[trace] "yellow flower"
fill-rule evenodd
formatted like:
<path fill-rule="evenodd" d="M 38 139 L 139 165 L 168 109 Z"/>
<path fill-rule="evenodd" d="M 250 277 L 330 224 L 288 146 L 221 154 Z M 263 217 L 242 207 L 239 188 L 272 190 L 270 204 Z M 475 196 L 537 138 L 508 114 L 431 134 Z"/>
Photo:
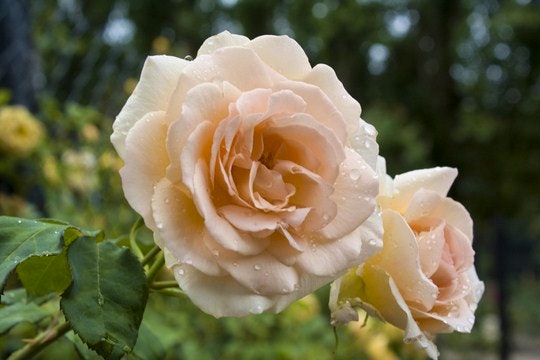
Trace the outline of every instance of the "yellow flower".
<path fill-rule="evenodd" d="M 43 136 L 45 131 L 41 123 L 25 108 L 21 106 L 8 106 L 0 109 L 0 129 L 3 129 L 0 133 L 0 151 L 16 155 L 23 156 L 29 154 L 36 148 Z"/>
<path fill-rule="evenodd" d="M 47 181 L 48 182 L 53 185 L 58 185 L 61 181 L 59 173 L 58 166 L 56 159 L 53 156 L 49 155 L 43 161 L 42 168 L 44 176 Z"/>
<path fill-rule="evenodd" d="M 98 184 L 98 178 L 95 170 L 97 161 L 94 155 L 90 152 L 85 150 L 79 151 L 69 150 L 64 151 L 62 158 L 62 163 L 66 166 L 67 174 L 67 182 L 69 187 L 75 191 L 82 193 L 85 193 L 94 190 Z"/>

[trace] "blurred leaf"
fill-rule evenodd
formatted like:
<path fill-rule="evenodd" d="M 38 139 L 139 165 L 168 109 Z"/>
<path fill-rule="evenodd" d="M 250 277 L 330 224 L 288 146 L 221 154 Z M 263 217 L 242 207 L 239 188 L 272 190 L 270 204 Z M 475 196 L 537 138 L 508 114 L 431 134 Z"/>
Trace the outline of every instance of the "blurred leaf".
<path fill-rule="evenodd" d="M 1 296 L 1 304 L 10 305 L 19 302 L 25 301 L 26 299 L 26 293 L 25 289 L 21 288 L 20 289 L 16 289 L 7 291 L 3 294 Z"/>
<path fill-rule="evenodd" d="M 0 334 L 3 334 L 19 323 L 26 321 L 33 323 L 39 321 L 52 313 L 46 309 L 48 308 L 43 308 L 34 303 L 16 303 L 0 309 Z"/>
<path fill-rule="evenodd" d="M 144 272 L 139 262 L 128 248 L 120 248 L 110 242 L 96 243 L 93 239 L 86 237 L 81 237 L 72 244 L 68 251 L 68 259 L 74 281 L 62 296 L 61 305 L 65 315 L 75 331 L 88 346 L 106 358 L 119 359 L 126 353 L 131 352 L 135 345 L 148 294 L 146 279 Z"/>
<path fill-rule="evenodd" d="M 138 339 L 133 352 L 128 355 L 126 359 L 131 359 L 156 360 L 163 359 L 165 355 L 165 349 L 158 336 L 143 322 L 139 330 L 139 334 Z"/>
<path fill-rule="evenodd" d="M 23 285 L 31 295 L 42 295 L 53 292 L 61 293 L 68 287 L 72 279 L 67 259 L 66 253 L 62 252 L 61 254 L 57 255 L 41 257 L 31 257 L 17 267 L 17 273 Z"/>
<path fill-rule="evenodd" d="M 6 217 L 2 216 L 0 219 L 0 290 L 2 289 L 9 274 L 16 266 L 30 257 L 34 256 L 55 255 L 62 252 L 64 245 L 64 233 L 67 229 L 71 229 L 69 225 L 48 223 L 41 221 L 30 220 L 11 217 Z M 69 232 L 71 240 L 74 233 Z"/>

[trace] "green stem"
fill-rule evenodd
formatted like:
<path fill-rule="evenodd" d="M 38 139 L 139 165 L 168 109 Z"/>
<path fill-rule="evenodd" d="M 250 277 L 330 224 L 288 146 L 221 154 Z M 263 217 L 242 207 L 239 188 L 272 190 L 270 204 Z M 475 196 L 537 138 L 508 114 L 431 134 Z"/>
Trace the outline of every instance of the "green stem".
<path fill-rule="evenodd" d="M 150 284 L 150 288 L 155 289 L 175 288 L 178 288 L 178 284 L 176 281 L 172 280 L 170 281 L 155 281 Z"/>
<path fill-rule="evenodd" d="M 165 295 L 180 298 L 184 298 L 184 300 L 186 296 L 185 294 L 181 289 L 177 288 L 154 289 L 150 288 L 151 293 L 156 293 Z"/>
<path fill-rule="evenodd" d="M 334 357 L 335 356 L 337 356 L 337 354 L 339 346 L 339 336 L 337 326 L 333 326 L 333 330 L 334 334 L 335 344 L 333 352 Z"/>
<path fill-rule="evenodd" d="M 141 261 L 141 265 L 145 266 L 146 265 L 153 259 L 155 255 L 157 255 L 160 251 L 161 249 L 156 245 L 143 257 Z"/>
<path fill-rule="evenodd" d="M 139 229 L 144 225 L 144 221 L 140 216 L 136 222 L 135 222 L 130 231 L 129 240 L 131 249 L 139 259 L 143 259 L 143 254 L 136 241 L 136 236 Z"/>
<path fill-rule="evenodd" d="M 45 331 L 29 342 L 26 346 L 19 350 L 13 353 L 7 360 L 16 360 L 31 359 L 47 346 L 51 343 L 55 341 L 66 333 L 71 330 L 71 326 L 67 321 L 58 325 L 54 328 Z"/>
<path fill-rule="evenodd" d="M 160 252 L 155 261 L 149 269 L 146 275 L 147 275 L 147 280 L 149 284 L 151 284 L 154 278 L 163 266 L 165 262 L 164 257 L 164 253 Z"/>

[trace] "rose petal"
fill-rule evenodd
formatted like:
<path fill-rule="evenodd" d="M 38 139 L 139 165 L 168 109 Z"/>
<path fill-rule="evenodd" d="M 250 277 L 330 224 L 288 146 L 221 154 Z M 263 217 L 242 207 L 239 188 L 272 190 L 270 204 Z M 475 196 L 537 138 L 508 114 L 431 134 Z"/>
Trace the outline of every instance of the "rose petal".
<path fill-rule="evenodd" d="M 473 222 L 471 217 L 469 213 L 463 205 L 449 198 L 444 198 L 439 204 L 439 206 L 431 212 L 430 216 L 443 219 L 449 224 L 458 229 L 472 242 L 473 236 Z"/>
<path fill-rule="evenodd" d="M 236 279 L 239 283 L 257 294 L 268 296 L 282 294 L 286 294 L 294 291 L 298 283 L 298 275 L 295 269 L 281 263 L 275 258 L 267 253 L 263 253 L 254 257 L 236 256 L 227 257 L 224 261 L 220 261 L 220 265 L 228 271 L 232 277 Z"/>
<path fill-rule="evenodd" d="M 264 136 L 269 137 L 276 136 L 286 144 L 299 142 L 304 147 L 308 149 L 312 156 L 318 160 L 318 169 L 308 169 L 319 175 L 327 181 L 332 182 L 336 179 L 339 169 L 339 165 L 345 157 L 342 145 L 336 135 L 323 125 L 317 122 L 310 116 L 306 114 L 295 114 L 289 117 L 281 119 L 272 123 L 265 131 Z M 294 158 L 296 154 L 283 153 L 277 153 L 275 158 L 286 160 L 292 160 L 302 166 L 306 165 L 303 160 Z"/>
<path fill-rule="evenodd" d="M 343 273 L 349 268 L 362 263 L 379 251 L 383 245 L 380 240 L 382 236 L 382 229 L 380 219 L 378 213 L 373 213 L 367 221 L 349 234 L 338 240 L 330 242 L 323 242 L 314 235 L 305 238 L 309 243 L 311 248 L 305 251 L 297 257 L 298 266 L 308 273 L 320 276 L 332 276 L 336 277 Z"/>
<path fill-rule="evenodd" d="M 434 191 L 428 190 L 421 188 L 411 197 L 409 205 L 403 215 L 407 222 L 413 222 L 418 219 L 425 217 L 433 217 L 432 212 L 438 207 L 442 200 L 441 196 Z"/>
<path fill-rule="evenodd" d="M 332 68 L 324 64 L 318 64 L 313 68 L 311 72 L 304 77 L 303 81 L 314 85 L 322 89 L 322 91 L 326 94 L 341 113 L 346 124 L 347 132 L 349 134 L 356 134 L 359 124 L 359 120 L 361 112 L 361 108 L 359 103 L 347 93 L 342 83 L 340 82 Z"/>
<path fill-rule="evenodd" d="M 377 132 L 374 126 L 359 118 L 358 125 L 354 133 L 349 133 L 349 140 L 351 148 L 358 152 L 366 162 L 373 170 L 377 170 L 377 165 L 379 149 L 378 143 L 376 142 Z"/>
<path fill-rule="evenodd" d="M 300 79 L 304 77 L 310 72 L 311 68 L 309 61 L 305 53 L 298 43 L 287 36 L 264 35 L 254 39 L 246 45 L 249 48 L 253 49 L 261 59 L 275 70 L 290 79 Z"/>
<path fill-rule="evenodd" d="M 421 269 L 417 244 L 415 236 L 403 217 L 398 213 L 392 210 L 384 210 L 382 215 L 384 230 L 384 236 L 383 240 L 384 246 L 382 251 L 369 260 L 369 263 L 380 267 L 389 273 L 399 288 L 404 298 L 408 303 L 412 302 L 424 310 L 429 310 L 434 304 L 438 294 L 438 289 L 426 276 Z"/>
<path fill-rule="evenodd" d="M 237 88 L 243 92 L 255 89 L 264 88 L 271 88 L 272 84 L 284 80 L 283 76 L 276 72 L 261 60 L 253 50 L 241 47 L 224 47 L 218 49 L 210 55 L 201 55 L 196 58 L 196 61 L 189 62 L 184 69 L 178 81 L 178 85 L 172 96 L 176 103 L 182 103 L 188 91 L 198 85 L 204 83 L 221 83 L 225 81 Z M 174 109 L 167 111 L 174 115 Z"/>
<path fill-rule="evenodd" d="M 205 221 L 205 226 L 210 235 L 218 244 L 226 249 L 238 252 L 245 255 L 253 255 L 258 254 L 268 246 L 269 240 L 262 238 L 254 239 L 245 234 L 241 234 L 225 219 L 218 215 L 210 197 L 210 189 L 208 181 L 208 166 L 201 160 L 199 160 L 195 169 L 193 185 L 194 184 L 193 200 L 199 212 Z"/>
<path fill-rule="evenodd" d="M 252 290 L 245 288 L 230 276 L 208 276 L 192 267 L 188 265 L 181 265 L 173 267 L 174 275 L 182 290 L 186 293 L 196 306 L 205 312 L 218 318 L 224 316 L 231 316 L 238 317 L 253 314 L 259 314 L 271 308 L 275 300 L 271 297 L 254 294 Z"/>
<path fill-rule="evenodd" d="M 194 180 L 195 173 L 198 161 L 202 159 L 210 159 L 210 150 L 212 142 L 214 125 L 209 121 L 205 121 L 200 123 L 189 136 L 184 146 L 180 155 L 180 160 L 182 175 L 182 181 L 192 193 L 195 187 Z"/>
<path fill-rule="evenodd" d="M 228 31 L 224 31 L 216 35 L 212 36 L 205 40 L 201 46 L 198 51 L 197 56 L 208 54 L 210 54 L 221 48 L 231 46 L 244 46 L 250 42 L 249 38 L 241 35 L 232 34 Z"/>
<path fill-rule="evenodd" d="M 470 332 L 474 323 L 474 314 L 471 310 L 469 304 L 463 299 L 459 299 L 452 303 L 435 306 L 430 312 L 426 312 L 416 309 L 412 309 L 413 315 L 421 326 L 428 332 L 434 333 L 447 332 L 454 330 L 466 333 Z"/>
<path fill-rule="evenodd" d="M 171 163 L 167 171 L 167 176 L 172 182 L 176 183 L 181 181 L 181 175 L 180 154 L 185 146 L 188 138 L 194 130 L 201 122 L 208 121 L 215 124 L 228 115 L 228 107 L 231 102 L 235 101 L 238 96 L 238 90 L 231 86 L 225 87 L 220 87 L 214 84 L 205 83 L 197 86 L 189 91 L 182 105 L 181 112 L 178 119 L 171 124 L 167 138 L 167 147 Z"/>
<path fill-rule="evenodd" d="M 219 276 L 225 273 L 221 270 L 205 243 L 211 242 L 205 229 L 204 225 L 204 221 L 195 207 L 192 200 L 166 178 L 164 178 L 156 185 L 152 205 L 154 218 L 157 225 L 157 230 L 162 241 L 160 246 L 164 247 L 174 256 L 175 260 L 181 263 L 189 264 L 208 275 Z"/>
<path fill-rule="evenodd" d="M 448 224 L 445 229 L 445 234 L 446 242 L 449 247 L 449 251 L 452 257 L 452 261 L 453 265 L 458 272 L 462 272 L 467 270 L 473 266 L 475 253 L 472 247 L 471 241 L 460 231 Z"/>
<path fill-rule="evenodd" d="M 361 277 L 364 284 L 362 292 L 359 296 L 363 300 L 364 306 L 377 316 L 399 328 L 405 330 L 404 339 L 405 342 L 416 341 L 421 348 L 423 348 L 432 359 L 437 359 L 438 353 L 435 344 L 428 339 L 416 322 L 407 304 L 402 296 L 398 287 L 391 276 L 380 267 L 365 264 L 362 270 Z"/>
<path fill-rule="evenodd" d="M 337 210 L 337 206 L 330 198 L 333 188 L 318 175 L 290 161 L 280 160 L 274 165 L 274 170 L 282 174 L 284 181 L 294 187 L 295 191 L 290 198 L 290 203 L 301 208 L 309 208 L 310 210 L 306 220 L 302 225 L 302 232 L 309 232 L 319 230 L 335 217 Z"/>
<path fill-rule="evenodd" d="M 276 84 L 273 88 L 275 90 L 288 90 L 294 92 L 295 95 L 301 97 L 305 104 L 303 111 L 304 112 L 310 115 L 317 121 L 333 131 L 334 135 L 340 140 L 341 144 L 346 142 L 346 125 L 342 114 L 323 91 L 319 87 L 303 82 L 287 80 Z"/>
<path fill-rule="evenodd" d="M 167 121 L 164 111 L 149 113 L 133 126 L 126 137 L 125 144 L 124 166 L 120 171 L 124 193 L 131 207 L 141 215 L 149 228 L 155 231 L 156 227 L 152 216 L 151 201 L 153 194 L 153 187 L 165 176 L 165 170 L 169 162 L 165 146 L 165 142 L 167 131 Z"/>
<path fill-rule="evenodd" d="M 227 205 L 219 208 L 219 212 L 225 219 L 239 230 L 249 232 L 256 232 L 264 230 L 277 230 L 280 218 L 276 213 L 266 213 L 258 211 L 254 211 L 253 209 L 235 205 Z"/>
<path fill-rule="evenodd" d="M 145 62 L 142 71 L 140 79 L 135 89 L 113 123 L 113 133 L 110 139 L 121 158 L 127 155 L 124 148 L 127 135 L 130 129 L 148 113 L 158 111 L 165 111 L 168 106 L 170 98 L 176 86 L 181 73 L 188 62 L 182 59 L 170 56 L 161 55 L 148 57 Z"/>
<path fill-rule="evenodd" d="M 398 175 L 394 178 L 394 187 L 395 193 L 391 204 L 386 205 L 402 213 L 404 213 L 412 198 L 418 190 L 422 189 L 434 191 L 442 197 L 446 196 L 453 182 L 457 175 L 457 170 L 452 168 L 444 167 L 436 167 L 436 168 L 417 170 Z"/>
<path fill-rule="evenodd" d="M 440 264 L 440 262 L 445 243 L 446 243 L 444 231 L 445 227 L 445 223 L 443 222 L 431 230 L 421 232 L 417 237 L 420 261 L 422 270 L 429 279 L 435 272 Z"/>
<path fill-rule="evenodd" d="M 349 148 L 345 148 L 346 157 L 341 166 L 341 170 L 334 184 L 334 193 L 329 198 L 337 204 L 337 216 L 324 228 L 319 232 L 323 237 L 330 238 L 338 238 L 350 232 L 359 226 L 372 214 L 375 207 L 375 198 L 377 194 L 379 185 L 376 174 L 364 161 L 358 154 Z"/>

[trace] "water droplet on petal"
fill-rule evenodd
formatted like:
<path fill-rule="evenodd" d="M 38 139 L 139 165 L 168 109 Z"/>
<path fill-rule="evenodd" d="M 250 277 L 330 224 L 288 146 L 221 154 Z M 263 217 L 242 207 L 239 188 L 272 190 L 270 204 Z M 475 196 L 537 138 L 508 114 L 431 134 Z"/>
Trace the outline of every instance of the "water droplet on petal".
<path fill-rule="evenodd" d="M 256 305 L 249 311 L 253 314 L 258 314 L 262 313 L 263 309 L 264 308 L 260 305 Z"/>
<path fill-rule="evenodd" d="M 258 264 L 255 264 L 253 267 L 254 270 L 257 271 L 261 270 L 262 267 Z"/>
<path fill-rule="evenodd" d="M 364 128 L 365 133 L 370 136 L 375 136 L 377 135 L 377 131 L 376 131 L 375 127 L 370 124 L 368 124 L 366 123 L 363 128 Z"/>
<path fill-rule="evenodd" d="M 356 181 L 357 180 L 360 178 L 361 174 L 360 170 L 355 168 L 350 171 L 350 175 L 351 179 Z"/>
<path fill-rule="evenodd" d="M 238 263 L 237 262 L 233 262 L 232 266 L 233 265 L 235 267 L 239 266 L 238 265 Z"/>
<path fill-rule="evenodd" d="M 185 274 L 185 273 L 184 269 L 178 269 L 177 272 L 177 274 L 181 276 Z"/>

